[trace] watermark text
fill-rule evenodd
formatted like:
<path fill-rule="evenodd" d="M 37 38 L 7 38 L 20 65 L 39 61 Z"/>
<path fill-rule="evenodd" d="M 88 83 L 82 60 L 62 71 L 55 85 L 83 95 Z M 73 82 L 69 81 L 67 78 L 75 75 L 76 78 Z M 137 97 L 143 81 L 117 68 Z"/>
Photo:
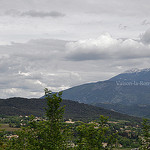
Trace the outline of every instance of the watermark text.
<path fill-rule="evenodd" d="M 135 81 L 127 81 L 129 82 L 125 81 L 116 81 L 116 84 L 119 86 L 150 86 L 150 82 L 140 81 L 139 82 Z"/>

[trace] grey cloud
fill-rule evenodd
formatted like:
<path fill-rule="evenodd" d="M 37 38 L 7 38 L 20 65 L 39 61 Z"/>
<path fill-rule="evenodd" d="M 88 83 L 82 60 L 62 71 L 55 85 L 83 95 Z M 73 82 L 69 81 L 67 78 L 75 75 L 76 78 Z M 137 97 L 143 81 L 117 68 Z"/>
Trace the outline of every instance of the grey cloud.
<path fill-rule="evenodd" d="M 3 52 L 7 51 L 7 54 L 12 55 L 10 56 L 19 59 L 17 60 L 22 59 L 21 61 L 25 60 L 24 59 L 32 61 L 44 60 L 46 61 L 50 59 L 54 59 L 60 55 L 63 51 L 64 53 L 65 45 L 68 42 L 64 40 L 45 39 L 39 39 L 37 40 L 30 40 L 29 42 L 25 43 L 12 43 L 11 45 L 3 46 L 0 47 L 0 50 L 3 50 Z"/>
<path fill-rule="evenodd" d="M 81 40 L 79 41 L 67 43 L 68 54 L 66 57 L 66 59 L 77 61 L 94 60 L 98 60 L 119 59 L 132 59 L 145 58 L 149 58 L 150 56 L 150 47 L 140 41 L 139 39 L 139 41 L 132 39 L 128 39 L 122 40 L 124 39 L 117 39 L 113 38 L 108 34 L 104 34 L 106 35 L 102 35 L 96 39 Z M 144 41 L 146 43 L 150 42 L 149 40 L 150 40 L 149 32 L 146 32 L 143 36 L 142 41 Z"/>
<path fill-rule="evenodd" d="M 149 21 L 146 19 L 142 21 L 141 25 L 150 25 L 150 21 Z"/>
<path fill-rule="evenodd" d="M 38 17 L 42 17 L 40 18 L 47 17 L 51 17 L 55 18 L 60 17 L 64 17 L 65 15 L 65 14 L 55 11 L 47 12 L 35 11 L 31 10 L 26 12 L 21 13 L 21 16 L 25 16 Z"/>
<path fill-rule="evenodd" d="M 150 66 L 150 50 L 149 46 L 150 40 L 149 31 L 145 32 L 142 36 L 140 40 L 134 40 L 149 24 L 149 20 L 150 8 L 149 10 L 150 1 L 144 0 L 121 0 L 114 0 L 110 2 L 110 0 L 101 1 L 85 0 L 77 0 L 73 1 L 67 0 L 12 0 L 2 0 L 0 7 L 0 32 L 1 36 L 0 41 L 0 89 L 1 97 L 19 96 L 30 97 L 39 97 L 43 95 L 43 88 L 48 87 L 54 91 L 58 91 L 70 87 L 84 83 L 108 79 L 114 75 L 122 72 L 131 68 L 146 68 Z M 50 38 L 69 39 L 69 41 L 57 40 L 48 39 Z M 100 35 L 105 32 L 109 32 L 114 36 L 104 35 Z M 3 43 L 10 43 L 12 40 L 17 42 L 5 46 Z M 142 25 L 138 24 L 143 20 Z M 53 22 L 51 19 L 56 18 Z M 34 38 L 37 40 L 31 40 L 30 39 Z"/>
<path fill-rule="evenodd" d="M 119 24 L 119 26 L 118 26 L 120 30 L 126 30 L 128 27 L 125 25 Z"/>
<path fill-rule="evenodd" d="M 36 17 L 42 18 L 47 17 L 51 17 L 55 18 L 64 17 L 65 15 L 65 14 L 55 11 L 37 11 L 33 10 L 25 11 L 22 12 L 18 10 L 12 9 L 13 10 L 9 10 L 5 12 L 5 15 L 19 16 L 23 16 Z"/>
<path fill-rule="evenodd" d="M 74 54 L 74 55 L 67 57 L 71 60 L 78 61 L 91 60 L 97 60 L 101 58 L 99 55 L 91 53 L 86 54 L 78 53 L 79 54 Z M 103 59 L 104 59 L 104 58 L 103 57 Z"/>
<path fill-rule="evenodd" d="M 70 79 L 70 72 L 62 71 L 58 71 L 63 69 L 63 63 L 61 59 L 63 56 L 65 52 L 65 45 L 67 41 L 59 40 L 44 39 L 40 39 L 38 40 L 32 40 L 26 43 L 12 43 L 11 45 L 1 46 L 0 47 L 0 92 L 4 92 L 3 93 L 0 97 L 18 96 L 33 97 L 40 97 L 42 92 L 43 95 L 43 89 L 48 86 L 51 90 L 56 91 L 69 87 Z M 77 77 L 74 76 L 74 81 L 78 80 Z"/>
<path fill-rule="evenodd" d="M 141 36 L 141 41 L 146 44 L 150 44 L 150 29 L 149 29 L 142 35 Z"/>
<path fill-rule="evenodd" d="M 116 0 L 110 2 L 110 0 L 100 1 L 85 0 L 81 1 L 77 0 L 76 1 L 62 0 L 61 1 L 55 0 L 37 0 L 39 1 L 31 0 L 14 0 L 13 2 L 9 0 L 6 0 L 1 3 L 0 9 L 0 14 L 3 14 L 4 11 L 8 16 L 1 16 L 1 34 L 4 39 L 11 41 L 12 39 L 20 41 L 27 40 L 31 38 L 35 38 L 46 37 L 46 33 L 48 38 L 59 38 L 73 40 L 78 40 L 82 38 L 86 38 L 95 37 L 104 32 L 111 32 L 117 37 L 129 37 L 130 35 L 133 37 L 137 36 L 137 32 L 141 32 L 141 28 L 143 28 L 139 23 L 137 26 L 136 22 L 141 22 L 142 18 L 147 18 L 150 11 L 148 7 L 149 2 L 145 1 L 147 0 L 141 1 L 137 0 L 133 1 L 125 0 L 122 1 Z M 49 15 L 54 17 L 58 16 L 62 17 L 67 14 L 68 15 L 62 19 L 58 19 L 52 22 L 52 20 L 48 18 L 41 21 L 41 17 L 48 17 Z M 119 23 L 123 25 L 120 27 L 121 31 L 117 27 Z M 10 15 L 17 16 L 21 17 L 9 17 Z M 100 19 L 103 23 L 97 23 Z M 13 8 L 15 10 L 9 10 Z M 60 32 L 64 30 L 66 32 Z M 31 20 L 35 17 L 36 19 Z"/>
<path fill-rule="evenodd" d="M 71 53 L 70 54 L 66 56 L 66 59 L 74 61 L 82 61 L 93 60 L 97 60 L 104 59 L 102 60 L 110 58 L 109 54 L 107 54 L 103 52 L 101 53 L 102 52 L 99 53 L 98 51 L 92 52 L 93 48 L 92 50 L 88 52 L 84 52 L 85 50 L 84 51 L 81 47 L 81 49 L 77 50 L 77 52 Z"/>
<path fill-rule="evenodd" d="M 142 67 L 150 65 L 150 60 L 147 58 L 150 57 L 149 47 L 145 44 L 140 41 L 136 41 L 132 39 L 116 39 L 112 37 L 108 34 L 105 34 L 96 39 L 89 39 L 77 41 L 67 41 L 61 40 L 43 39 L 31 40 L 25 43 L 12 43 L 11 45 L 1 46 L 0 47 L 0 92 L 3 93 L 1 97 L 19 96 L 28 97 L 38 97 L 42 96 L 44 87 L 47 87 L 53 91 L 57 91 L 88 82 L 97 81 L 101 80 L 108 79 L 113 75 L 119 73 L 128 69 L 132 66 L 137 67 Z"/>

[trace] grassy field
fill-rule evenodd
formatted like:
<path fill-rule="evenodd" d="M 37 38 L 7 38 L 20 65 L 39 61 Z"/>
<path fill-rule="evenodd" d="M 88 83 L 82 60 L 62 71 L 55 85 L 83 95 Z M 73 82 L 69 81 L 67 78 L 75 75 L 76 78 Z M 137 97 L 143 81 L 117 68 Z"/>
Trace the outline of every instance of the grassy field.
<path fill-rule="evenodd" d="M 9 127 L 9 124 L 0 124 L 0 129 L 4 130 L 3 129 L 6 131 L 15 131 L 21 129 L 19 128 L 15 128 Z"/>

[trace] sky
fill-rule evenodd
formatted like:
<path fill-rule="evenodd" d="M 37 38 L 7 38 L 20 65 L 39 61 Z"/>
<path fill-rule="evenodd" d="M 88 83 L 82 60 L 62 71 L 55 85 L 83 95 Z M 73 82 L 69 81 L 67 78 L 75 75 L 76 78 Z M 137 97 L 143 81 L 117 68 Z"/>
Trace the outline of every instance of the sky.
<path fill-rule="evenodd" d="M 0 94 L 0 98 L 19 97 L 25 97 L 29 98 L 34 97 L 41 97 L 44 93 L 44 88 L 48 88 L 53 91 L 60 91 L 75 86 L 88 83 L 107 80 L 112 77 L 127 70 L 134 68 L 142 69 L 145 68 L 150 68 L 150 1 L 146 0 L 73 0 L 4 0 L 0 0 Z"/>

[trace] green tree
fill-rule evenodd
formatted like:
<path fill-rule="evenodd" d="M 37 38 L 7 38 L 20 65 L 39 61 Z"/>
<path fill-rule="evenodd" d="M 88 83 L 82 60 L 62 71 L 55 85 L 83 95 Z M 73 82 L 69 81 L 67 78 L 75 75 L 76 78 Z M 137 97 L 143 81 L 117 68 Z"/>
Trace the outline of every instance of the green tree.
<path fill-rule="evenodd" d="M 6 146 L 5 143 L 6 140 L 4 136 L 5 135 L 5 131 L 1 129 L 0 130 L 0 150 L 3 150 L 5 147 Z"/>
<path fill-rule="evenodd" d="M 100 120 L 99 123 L 97 123 L 93 122 L 89 124 L 87 123 L 83 123 L 82 125 L 78 126 L 76 130 L 77 130 L 77 134 L 78 134 L 77 138 L 76 149 L 83 150 L 101 150 L 101 149 L 110 150 L 114 147 L 113 146 L 116 142 L 116 133 L 111 133 L 110 130 L 109 126 L 106 123 L 108 118 L 103 116 L 100 116 Z"/>
<path fill-rule="evenodd" d="M 113 146 L 116 142 L 116 133 L 112 133 L 108 124 L 107 123 L 108 118 L 100 115 L 100 119 L 98 123 L 94 122 L 88 123 L 82 123 L 82 122 L 78 125 L 74 127 L 67 125 L 63 122 L 64 107 L 61 107 L 60 104 L 62 101 L 62 97 L 61 99 L 62 94 L 61 92 L 57 93 L 53 93 L 47 89 L 45 89 L 45 99 L 47 102 L 47 107 L 45 108 L 47 120 L 36 121 L 34 116 L 31 116 L 29 121 L 28 126 L 24 127 L 16 133 L 19 136 L 16 138 L 12 138 L 8 140 L 5 142 L 7 146 L 5 149 L 10 150 L 65 150 L 69 150 L 73 149 L 78 150 L 99 150 L 103 149 L 108 150 L 112 150 Z M 4 145 L 4 142 L 2 144 L 0 143 L 2 145 Z M 106 143 L 105 147 L 104 143 Z"/>
<path fill-rule="evenodd" d="M 143 133 L 141 139 L 142 143 L 142 147 L 141 145 L 140 150 L 150 150 L 150 125 L 148 121 L 148 119 L 144 119 L 142 124 L 143 128 L 142 129 Z"/>
<path fill-rule="evenodd" d="M 29 150 L 27 149 L 34 150 L 55 150 L 59 149 L 62 150 L 67 148 L 66 140 L 64 131 L 66 131 L 62 129 L 62 122 L 64 110 L 64 108 L 59 106 L 62 101 L 62 100 L 61 96 L 62 94 L 61 92 L 53 94 L 52 93 L 52 92 L 47 89 L 45 89 L 45 98 L 47 101 L 47 107 L 46 109 L 45 107 L 47 120 L 43 121 L 38 121 L 40 122 L 35 121 L 35 117 L 33 116 L 31 116 L 29 125 L 26 127 L 22 128 L 22 130 L 17 132 L 18 138 L 11 138 L 8 142 L 8 144 L 7 149 L 14 150 Z"/>

